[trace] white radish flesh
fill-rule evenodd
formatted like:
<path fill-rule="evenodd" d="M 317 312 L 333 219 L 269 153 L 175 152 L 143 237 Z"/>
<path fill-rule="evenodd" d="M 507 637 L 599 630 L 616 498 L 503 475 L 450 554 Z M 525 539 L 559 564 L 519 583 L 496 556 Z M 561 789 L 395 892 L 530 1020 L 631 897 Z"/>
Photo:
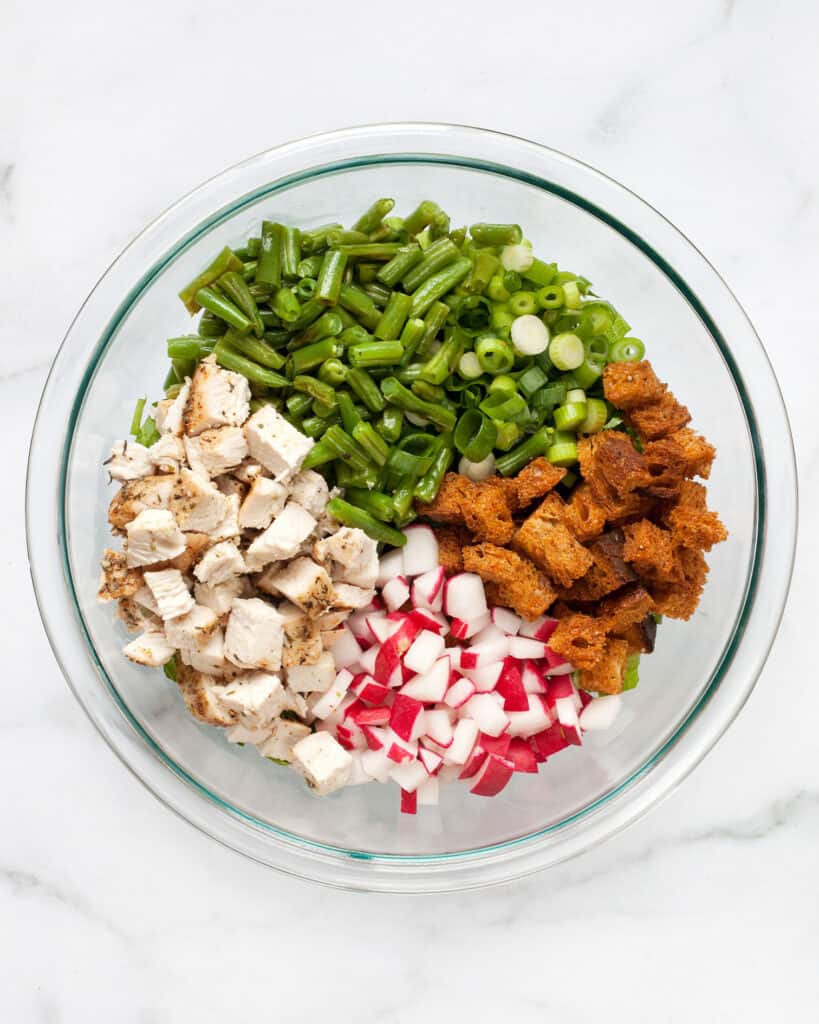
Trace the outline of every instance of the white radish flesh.
<path fill-rule="evenodd" d="M 430 527 L 421 525 L 406 527 L 403 531 L 407 541 L 401 550 L 404 576 L 415 577 L 435 570 L 439 567 L 438 544 L 434 532 Z"/>

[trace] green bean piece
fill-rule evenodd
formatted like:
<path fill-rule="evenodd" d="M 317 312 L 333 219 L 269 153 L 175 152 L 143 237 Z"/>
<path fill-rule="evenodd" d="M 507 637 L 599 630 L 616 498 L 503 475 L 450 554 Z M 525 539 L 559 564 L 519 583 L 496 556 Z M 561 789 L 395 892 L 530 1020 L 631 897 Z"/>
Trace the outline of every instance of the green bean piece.
<path fill-rule="evenodd" d="M 196 294 L 196 301 L 200 306 L 205 308 L 241 333 L 247 333 L 252 327 L 251 321 L 232 301 L 210 287 L 203 287 Z"/>
<path fill-rule="evenodd" d="M 362 422 L 362 418 L 357 411 L 351 395 L 345 391 L 337 392 L 337 404 L 343 427 L 348 434 L 353 435 L 354 429 L 358 423 Z"/>
<path fill-rule="evenodd" d="M 208 311 L 204 311 L 197 326 L 198 333 L 201 337 L 210 339 L 219 337 L 226 333 L 228 326 L 225 322 Z"/>
<path fill-rule="evenodd" d="M 470 226 L 469 233 L 477 245 L 486 246 L 501 246 L 521 243 L 523 237 L 521 227 L 516 224 L 497 224 L 480 222 Z"/>
<path fill-rule="evenodd" d="M 183 336 L 175 338 L 168 339 L 166 343 L 167 354 L 170 359 L 189 360 L 198 361 L 213 350 L 213 343 L 198 336 Z"/>
<path fill-rule="evenodd" d="M 377 282 L 373 282 L 362 286 L 362 290 L 370 297 L 376 306 L 383 310 L 389 302 L 392 293 Z"/>
<path fill-rule="evenodd" d="M 368 332 L 365 328 L 357 324 L 354 326 L 343 330 L 339 338 L 346 349 L 352 345 L 376 341 L 374 336 Z"/>
<path fill-rule="evenodd" d="M 339 422 L 339 417 L 335 416 L 328 419 L 313 415 L 302 420 L 300 428 L 301 432 L 314 439 L 317 439 L 323 436 L 327 427 Z"/>
<path fill-rule="evenodd" d="M 320 269 L 322 260 L 320 255 L 314 255 L 303 258 L 300 262 L 297 269 L 299 278 L 317 278 Z"/>
<path fill-rule="evenodd" d="M 413 478 L 409 478 L 394 488 L 392 497 L 395 514 L 394 520 L 396 524 L 404 524 L 407 520 L 412 510 L 412 506 L 415 496 L 415 488 L 417 481 Z"/>
<path fill-rule="evenodd" d="M 390 198 L 381 198 L 376 200 L 362 216 L 353 224 L 353 229 L 359 231 L 366 233 L 374 231 L 381 223 L 386 216 L 392 211 L 395 205 L 394 199 Z"/>
<path fill-rule="evenodd" d="M 488 250 L 479 250 L 475 255 L 472 271 L 463 283 L 463 290 L 471 294 L 482 294 L 487 288 L 499 265 L 499 259 L 494 253 Z"/>
<path fill-rule="evenodd" d="M 319 366 L 327 360 L 336 358 L 341 355 L 343 348 L 340 342 L 331 337 L 327 337 L 322 340 L 294 350 L 288 360 L 288 370 L 292 372 L 292 376 L 302 374 Z"/>
<path fill-rule="evenodd" d="M 285 360 L 283 356 L 268 345 L 263 340 L 247 335 L 242 335 L 231 328 L 224 337 L 224 341 L 241 354 L 254 362 L 270 369 L 277 370 L 284 366 Z"/>
<path fill-rule="evenodd" d="M 383 341 L 390 341 L 394 339 L 398 339 L 407 320 L 412 302 L 411 296 L 396 291 L 391 293 L 387 302 L 386 306 L 374 331 L 375 337 Z"/>
<path fill-rule="evenodd" d="M 348 367 L 338 358 L 333 357 L 326 360 L 318 369 L 318 376 L 321 381 L 333 387 L 337 387 L 343 384 L 346 380 L 348 372 Z"/>
<path fill-rule="evenodd" d="M 389 448 L 387 444 L 378 434 L 374 427 L 369 423 L 361 421 L 353 429 L 352 436 L 355 441 L 371 460 L 379 466 L 383 466 L 386 462 L 389 452 Z"/>
<path fill-rule="evenodd" d="M 373 341 L 350 345 L 346 350 L 348 360 L 353 367 L 362 367 L 367 368 L 393 366 L 400 363 L 404 350 L 400 341 L 396 340 L 389 341 Z"/>
<path fill-rule="evenodd" d="M 426 473 L 422 475 L 414 489 L 414 497 L 420 502 L 429 503 L 434 500 L 439 490 L 444 477 L 454 457 L 452 434 L 445 434 L 439 440 L 438 449 L 433 459 L 432 464 Z"/>
<path fill-rule="evenodd" d="M 345 486 L 345 499 L 351 504 L 363 510 L 383 522 L 391 522 L 394 516 L 395 511 L 392 499 L 389 495 L 381 492 L 353 486 Z"/>
<path fill-rule="evenodd" d="M 281 273 L 283 278 L 291 280 L 298 278 L 298 266 L 301 260 L 300 235 L 299 228 L 283 226 L 281 236 Z"/>
<path fill-rule="evenodd" d="M 404 351 L 401 361 L 401 366 L 407 366 L 413 355 L 419 347 L 423 339 L 426 330 L 426 326 L 424 320 L 417 318 L 412 318 L 407 320 L 402 331 L 399 339 L 403 347 Z"/>
<path fill-rule="evenodd" d="M 243 269 L 241 275 L 244 280 L 249 284 L 255 281 L 255 276 L 259 261 L 253 260 L 244 262 Z"/>
<path fill-rule="evenodd" d="M 347 383 L 353 392 L 371 412 L 381 412 L 385 406 L 385 400 L 376 383 L 366 370 L 359 368 L 353 368 L 348 372 Z"/>
<path fill-rule="evenodd" d="M 365 241 L 357 243 L 340 245 L 337 250 L 341 252 L 350 260 L 387 261 L 391 260 L 402 248 L 401 243 L 389 242 L 373 242 Z"/>
<path fill-rule="evenodd" d="M 282 236 L 283 230 L 282 225 L 268 221 L 263 221 L 261 234 L 259 258 L 256 273 L 256 282 L 260 284 L 266 284 L 277 290 L 281 285 Z"/>
<path fill-rule="evenodd" d="M 455 408 L 451 401 L 447 398 L 445 389 L 427 382 L 420 378 L 411 385 L 411 389 L 414 394 L 425 401 L 439 403 L 448 408 Z"/>
<path fill-rule="evenodd" d="M 332 223 L 307 231 L 301 232 L 301 248 L 303 253 L 308 254 L 318 253 L 327 247 L 328 242 L 327 240 L 330 233 L 342 230 L 343 226 L 337 223 Z"/>
<path fill-rule="evenodd" d="M 376 541 L 384 543 L 392 547 L 403 547 L 406 543 L 406 538 L 403 534 L 381 522 L 366 511 L 339 498 L 333 498 L 328 502 L 326 512 L 344 526 L 361 529 L 369 536 Z"/>
<path fill-rule="evenodd" d="M 241 275 L 234 271 L 228 271 L 219 278 L 219 285 L 227 296 L 245 315 L 252 323 L 254 332 L 259 339 L 264 334 L 264 325 L 258 310 L 256 302 L 246 282 Z"/>
<path fill-rule="evenodd" d="M 442 238 L 432 244 L 424 254 L 422 259 L 403 276 L 401 280 L 402 285 L 407 292 L 414 292 L 422 284 L 440 270 L 457 260 L 460 254 L 458 249 L 449 238 Z"/>
<path fill-rule="evenodd" d="M 423 315 L 435 301 L 440 299 L 462 281 L 471 270 L 472 264 L 468 258 L 460 258 L 429 278 L 412 294 L 413 301 L 410 311 L 410 316 L 414 317 Z"/>
<path fill-rule="evenodd" d="M 557 265 L 553 263 L 548 264 L 536 258 L 534 258 L 530 267 L 525 271 L 521 272 L 523 277 L 540 288 L 546 286 L 550 285 L 557 271 Z"/>
<path fill-rule="evenodd" d="M 374 330 L 381 318 L 381 313 L 371 297 L 361 288 L 353 284 L 342 284 L 338 301 L 341 306 L 355 317 L 367 330 Z"/>
<path fill-rule="evenodd" d="M 512 346 L 504 340 L 496 338 L 483 338 L 476 345 L 475 352 L 482 369 L 486 372 L 495 375 L 508 372 L 514 365 L 515 355 Z"/>
<path fill-rule="evenodd" d="M 309 451 L 302 464 L 302 470 L 314 469 L 320 466 L 333 461 L 336 457 L 333 449 L 321 440 Z"/>
<path fill-rule="evenodd" d="M 335 248 L 344 245 L 348 245 L 369 244 L 369 237 L 366 233 L 353 230 L 340 229 L 329 232 L 327 238 L 328 246 Z"/>
<path fill-rule="evenodd" d="M 265 387 L 276 388 L 288 387 L 290 382 L 283 376 L 245 357 L 224 339 L 220 339 L 213 350 L 217 363 L 226 369 L 242 374 L 250 381 Z"/>
<path fill-rule="evenodd" d="M 135 408 L 132 417 L 129 433 L 135 438 L 140 432 L 142 421 L 142 416 L 147 399 L 144 396 L 136 401 Z"/>
<path fill-rule="evenodd" d="M 313 399 L 309 394 L 297 392 L 288 396 L 285 403 L 287 409 L 290 414 L 297 418 L 305 416 L 312 405 Z"/>
<path fill-rule="evenodd" d="M 379 267 L 378 263 L 361 263 L 356 264 L 355 275 L 359 283 L 363 285 L 372 283 L 376 281 Z"/>
<path fill-rule="evenodd" d="M 504 476 L 516 475 L 530 462 L 539 457 L 544 455 L 552 442 L 552 432 L 549 428 L 543 427 L 516 448 L 497 459 L 496 466 L 497 472 Z"/>
<path fill-rule="evenodd" d="M 318 283 L 315 295 L 316 299 L 326 305 L 334 305 L 338 302 L 343 282 L 347 258 L 342 250 L 330 249 L 324 254 L 318 279 Z"/>
<path fill-rule="evenodd" d="M 435 300 L 426 312 L 424 319 L 425 328 L 421 343 L 421 348 L 435 339 L 439 331 L 443 328 L 450 313 L 450 308 L 446 303 Z"/>
<path fill-rule="evenodd" d="M 398 253 L 379 269 L 376 279 L 389 288 L 395 288 L 403 277 L 422 261 L 424 254 L 417 244 L 413 243 L 399 249 Z"/>
<path fill-rule="evenodd" d="M 381 382 L 381 391 L 388 402 L 405 412 L 413 413 L 429 420 L 444 431 L 453 431 L 455 424 L 455 414 L 450 410 L 421 400 L 405 387 L 394 377 L 388 377 Z"/>
<path fill-rule="evenodd" d="M 317 288 L 317 281 L 313 278 L 303 277 L 296 283 L 295 288 L 296 294 L 300 300 L 305 301 L 311 299 L 315 295 Z"/>
<path fill-rule="evenodd" d="M 327 428 L 322 441 L 333 450 L 337 458 L 358 472 L 365 470 L 370 461 L 368 456 L 345 430 L 338 423 Z"/>
<path fill-rule="evenodd" d="M 312 398 L 324 403 L 328 406 L 335 407 L 336 403 L 335 389 L 316 378 L 307 375 L 299 374 L 294 377 L 292 381 L 292 386 L 295 390 L 310 395 Z"/>
<path fill-rule="evenodd" d="M 272 306 L 275 313 L 281 320 L 294 326 L 298 321 L 303 310 L 301 303 L 292 288 L 286 287 L 282 287 L 276 293 L 273 299 Z"/>
<path fill-rule="evenodd" d="M 421 376 L 424 381 L 434 385 L 441 385 L 450 376 L 454 373 L 465 347 L 466 337 L 460 329 L 454 327 L 445 339 L 441 347 L 424 366 Z"/>
<path fill-rule="evenodd" d="M 213 262 L 179 292 L 179 296 L 189 313 L 194 314 L 200 310 L 203 305 L 197 298 L 197 293 L 215 283 L 222 274 L 231 270 L 241 273 L 243 269 L 243 263 L 229 247 L 225 247 Z"/>
<path fill-rule="evenodd" d="M 342 332 L 342 321 L 335 310 L 328 310 L 301 331 L 292 337 L 290 343 L 291 349 L 298 349 L 328 337 L 335 338 L 340 336 Z"/>
<path fill-rule="evenodd" d="M 425 200 L 420 203 L 418 207 L 407 216 L 404 221 L 404 228 L 410 236 L 416 235 L 432 222 L 436 215 L 441 212 L 440 207 L 434 202 L 429 200 Z"/>
<path fill-rule="evenodd" d="M 388 407 L 384 409 L 378 422 L 378 430 L 382 437 L 389 443 L 395 443 L 400 439 L 404 423 L 403 415 L 400 410 L 392 407 Z"/>

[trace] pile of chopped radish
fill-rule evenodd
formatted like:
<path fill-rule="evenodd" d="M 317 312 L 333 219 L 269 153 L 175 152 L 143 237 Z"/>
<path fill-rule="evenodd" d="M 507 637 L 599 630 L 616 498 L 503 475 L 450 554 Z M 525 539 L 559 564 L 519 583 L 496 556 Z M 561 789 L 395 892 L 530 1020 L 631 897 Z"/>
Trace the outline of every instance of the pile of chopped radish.
<path fill-rule="evenodd" d="M 311 706 L 319 731 L 328 731 L 354 759 L 347 784 L 394 781 L 401 788 L 401 811 L 415 813 L 418 805 L 437 804 L 440 784 L 460 780 L 477 796 L 497 796 L 516 772 L 535 773 L 547 758 L 572 745 L 580 745 L 583 731 L 610 727 L 620 708 L 619 696 L 591 697 L 574 686 L 571 665 L 549 649 L 548 641 L 557 623 L 546 616 L 528 623 L 506 608 L 488 607 L 481 577 L 466 572 L 447 577 L 438 562 L 438 546 L 433 529 L 416 525 L 406 528 L 407 545 L 382 557 L 379 577 L 380 599 L 349 617 L 346 631 L 332 648 L 337 671 L 335 684 Z"/>

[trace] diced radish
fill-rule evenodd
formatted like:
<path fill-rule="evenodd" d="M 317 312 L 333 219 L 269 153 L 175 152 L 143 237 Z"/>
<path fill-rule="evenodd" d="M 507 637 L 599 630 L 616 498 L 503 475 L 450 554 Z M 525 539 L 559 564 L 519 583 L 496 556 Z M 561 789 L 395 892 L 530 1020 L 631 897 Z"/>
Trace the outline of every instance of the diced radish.
<path fill-rule="evenodd" d="M 444 607 L 447 615 L 451 618 L 456 618 L 468 621 L 474 620 L 486 614 L 488 610 L 483 582 L 479 575 L 471 573 L 461 573 L 451 577 L 447 580 L 444 594 Z"/>
<path fill-rule="evenodd" d="M 527 660 L 521 672 L 521 676 L 524 689 L 528 693 L 547 693 L 547 687 L 542 675 L 533 662 Z"/>
<path fill-rule="evenodd" d="M 449 630 L 449 623 L 441 616 L 429 609 L 425 609 L 415 608 L 410 613 L 410 617 L 419 631 L 428 631 L 445 636 Z"/>
<path fill-rule="evenodd" d="M 472 645 L 461 654 L 461 667 L 465 669 L 475 668 L 502 661 L 508 655 L 510 638 L 506 636 L 492 624 L 482 630 L 473 638 Z"/>
<path fill-rule="evenodd" d="M 351 630 L 341 627 L 331 649 L 333 660 L 337 669 L 342 669 L 357 663 L 363 653 L 362 649 Z"/>
<path fill-rule="evenodd" d="M 515 769 L 513 761 L 489 753 L 480 768 L 470 789 L 473 794 L 484 796 L 493 796 L 500 792 L 510 780 Z"/>
<path fill-rule="evenodd" d="M 546 647 L 545 643 L 535 639 L 516 636 L 509 638 L 509 652 L 511 656 L 523 660 L 530 659 L 537 660 L 545 657 Z"/>
<path fill-rule="evenodd" d="M 535 760 L 537 764 L 545 763 L 547 761 L 547 757 L 543 755 L 538 747 L 534 737 L 530 737 L 525 740 L 532 750 Z"/>
<path fill-rule="evenodd" d="M 404 746 L 401 743 L 393 742 L 386 745 L 386 756 L 391 761 L 398 764 L 413 760 L 413 754 Z"/>
<path fill-rule="evenodd" d="M 418 760 L 403 763 L 391 769 L 390 776 L 402 789 L 410 793 L 414 793 L 415 791 L 428 777 L 426 769 L 422 763 Z"/>
<path fill-rule="evenodd" d="M 424 525 L 411 525 L 402 531 L 406 539 L 406 543 L 401 550 L 402 555 L 403 575 L 410 577 L 416 577 L 435 570 L 439 567 L 438 544 L 434 531 L 429 527 Z"/>
<path fill-rule="evenodd" d="M 444 748 L 448 748 L 453 740 L 453 726 L 447 710 L 443 709 L 431 709 L 424 712 L 423 735 L 432 739 L 435 743 Z"/>
<path fill-rule="evenodd" d="M 478 692 L 489 692 L 495 689 L 498 681 L 503 670 L 503 660 L 485 664 L 475 668 L 461 670 L 467 677 L 473 681 Z"/>
<path fill-rule="evenodd" d="M 400 625 L 392 621 L 388 620 L 384 612 L 375 612 L 367 617 L 367 626 L 376 643 L 381 644 L 385 643 L 390 636 L 397 631 Z"/>
<path fill-rule="evenodd" d="M 617 693 L 596 698 L 590 701 L 583 710 L 579 719 L 582 729 L 588 731 L 604 730 L 610 728 L 616 719 L 622 707 L 622 699 Z"/>
<path fill-rule="evenodd" d="M 478 744 L 488 753 L 494 754 L 501 757 L 505 757 L 510 746 L 512 738 L 506 734 L 496 737 L 490 736 L 482 733 L 479 739 Z"/>
<path fill-rule="evenodd" d="M 365 725 L 370 726 L 380 726 L 388 724 L 391 714 L 391 708 L 384 706 L 379 707 L 365 708 L 358 709 L 349 716 L 361 727 Z"/>
<path fill-rule="evenodd" d="M 379 682 L 388 683 L 393 671 L 403 658 L 419 631 L 417 626 L 411 617 L 407 617 L 400 623 L 399 627 L 378 650 L 371 673 Z"/>
<path fill-rule="evenodd" d="M 417 796 L 416 792 L 410 793 L 403 789 L 402 788 L 401 793 L 400 812 L 407 814 L 417 814 Z"/>
<path fill-rule="evenodd" d="M 386 697 L 389 689 L 386 685 L 379 683 L 367 674 L 362 674 L 356 677 L 352 685 L 353 691 L 358 695 L 360 699 L 375 704 L 380 704 Z"/>
<path fill-rule="evenodd" d="M 509 638 L 496 626 L 492 623 L 490 618 L 489 622 L 473 639 L 473 645 L 482 645 L 498 641 L 503 641 L 508 647 Z"/>
<path fill-rule="evenodd" d="M 359 659 L 359 663 L 364 671 L 371 675 L 374 673 L 377 658 L 380 650 L 380 646 L 374 646 L 363 652 Z"/>
<path fill-rule="evenodd" d="M 431 776 L 437 773 L 443 763 L 443 759 L 442 755 L 424 747 L 420 747 L 418 755 L 419 762 L 423 765 L 426 772 Z"/>
<path fill-rule="evenodd" d="M 578 690 L 578 696 L 580 703 L 581 709 L 584 708 L 595 699 L 591 694 L 584 690 Z"/>
<path fill-rule="evenodd" d="M 490 609 L 491 622 L 504 633 L 511 636 L 517 635 L 521 627 L 523 620 L 517 615 L 509 609 L 496 606 Z"/>
<path fill-rule="evenodd" d="M 568 747 L 569 743 L 564 736 L 559 723 L 555 722 L 552 726 L 534 735 L 533 740 L 541 754 L 546 758 Z"/>
<path fill-rule="evenodd" d="M 385 584 L 382 590 L 382 596 L 386 606 L 389 611 L 394 611 L 400 608 L 410 599 L 410 587 L 407 579 L 403 576 L 396 576 Z"/>
<path fill-rule="evenodd" d="M 347 718 L 354 722 L 355 720 L 355 716 L 359 711 L 364 710 L 364 706 L 358 698 L 351 703 L 345 705 L 343 713 L 343 719 L 346 723 Z"/>
<path fill-rule="evenodd" d="M 424 708 L 421 702 L 405 695 L 398 693 L 391 710 L 390 727 L 398 737 L 408 742 L 417 738 L 423 725 L 422 715 Z"/>
<path fill-rule="evenodd" d="M 486 750 L 479 741 L 474 747 L 471 754 L 463 768 L 458 775 L 458 780 L 467 780 L 475 776 L 488 755 Z"/>
<path fill-rule="evenodd" d="M 397 665 L 393 671 L 388 681 L 388 689 L 396 689 L 402 686 L 405 680 L 405 673 L 402 665 Z"/>
<path fill-rule="evenodd" d="M 424 673 L 428 671 L 443 652 L 445 645 L 445 640 L 440 634 L 427 630 L 422 630 L 415 638 L 403 658 L 404 666 L 416 673 Z"/>
<path fill-rule="evenodd" d="M 475 684 L 470 680 L 462 677 L 456 680 L 449 688 L 444 698 L 444 703 L 454 708 L 460 708 L 473 696 L 476 691 Z"/>
<path fill-rule="evenodd" d="M 526 773 L 537 773 L 538 769 L 536 756 L 532 748 L 527 741 L 519 737 L 516 737 L 511 740 L 506 757 L 513 762 L 515 771 Z"/>
<path fill-rule="evenodd" d="M 540 732 L 549 727 L 553 721 L 546 705 L 539 695 L 528 694 L 528 710 L 519 712 L 506 712 L 509 720 L 509 733 L 511 737 L 520 736 L 528 737 Z"/>
<path fill-rule="evenodd" d="M 382 728 L 362 724 L 360 727 L 370 750 L 382 750 L 385 746 L 385 732 Z"/>
<path fill-rule="evenodd" d="M 582 745 L 582 735 L 579 723 L 576 725 L 561 725 L 562 730 L 565 738 L 569 744 L 578 746 Z"/>
<path fill-rule="evenodd" d="M 544 654 L 544 658 L 547 664 L 546 671 L 547 675 L 567 674 L 574 671 L 573 666 L 559 655 L 554 652 L 547 646 Z"/>
<path fill-rule="evenodd" d="M 491 621 L 488 612 L 486 614 L 470 621 L 454 618 L 451 623 L 451 630 L 453 637 L 459 640 L 465 640 L 473 637 L 484 629 Z"/>
<path fill-rule="evenodd" d="M 352 762 L 350 774 L 345 785 L 352 786 L 369 783 L 374 781 L 366 772 L 363 767 L 361 760 L 364 752 L 354 751 L 351 754 Z"/>
<path fill-rule="evenodd" d="M 444 568 L 436 565 L 436 568 L 419 576 L 412 582 L 411 599 L 413 607 L 430 609 L 434 608 L 442 594 L 445 577 Z"/>
<path fill-rule="evenodd" d="M 417 806 L 436 806 L 439 802 L 439 781 L 438 777 L 430 777 L 423 782 L 416 791 L 416 802 Z"/>
<path fill-rule="evenodd" d="M 377 588 L 381 589 L 393 578 L 403 573 L 403 557 L 401 549 L 395 549 L 388 552 L 380 558 L 379 569 L 375 584 Z"/>
<path fill-rule="evenodd" d="M 532 621 L 523 621 L 519 631 L 520 636 L 527 637 L 546 642 L 548 641 L 558 624 L 558 620 L 546 616 L 542 616 Z"/>
<path fill-rule="evenodd" d="M 398 695 L 404 695 L 426 703 L 435 703 L 443 700 L 448 688 L 450 676 L 450 663 L 448 658 L 442 656 L 424 673 L 417 675 L 401 688 Z"/>
<path fill-rule="evenodd" d="M 529 706 L 528 696 L 524 688 L 518 664 L 513 657 L 507 657 L 503 663 L 502 670 L 496 685 L 496 690 L 504 699 L 504 711 L 518 712 L 527 711 Z"/>
<path fill-rule="evenodd" d="M 445 755 L 445 760 L 451 764 L 463 765 L 469 758 L 478 736 L 479 728 L 476 722 L 467 718 L 461 718 L 455 728 L 452 742 Z"/>
<path fill-rule="evenodd" d="M 571 679 L 569 676 L 562 676 L 548 680 L 547 703 L 552 707 L 558 700 L 571 698 L 573 702 L 575 694 L 575 688 Z"/>
<path fill-rule="evenodd" d="M 385 747 L 380 749 L 373 749 L 366 751 L 361 754 L 361 763 L 362 767 L 367 774 L 378 782 L 385 783 L 389 780 L 389 772 L 394 766 L 394 762 L 387 758 Z"/>
<path fill-rule="evenodd" d="M 359 641 L 363 639 L 370 639 L 371 635 L 366 622 L 367 616 L 372 613 L 361 610 L 353 613 L 347 618 L 346 623 L 347 626 L 353 634 Z"/>
<path fill-rule="evenodd" d="M 481 731 L 490 736 L 498 736 L 508 728 L 509 720 L 506 714 L 498 703 L 494 699 L 492 694 L 478 693 L 471 698 L 464 706 L 463 713 L 467 718 L 475 721 Z"/>

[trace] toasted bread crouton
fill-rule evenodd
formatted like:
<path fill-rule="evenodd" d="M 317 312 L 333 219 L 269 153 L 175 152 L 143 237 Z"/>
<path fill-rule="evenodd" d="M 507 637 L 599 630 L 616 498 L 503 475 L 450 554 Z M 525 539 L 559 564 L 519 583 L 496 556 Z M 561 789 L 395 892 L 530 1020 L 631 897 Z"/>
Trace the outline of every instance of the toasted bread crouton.
<path fill-rule="evenodd" d="M 609 430 L 581 439 L 578 443 L 578 454 L 582 476 L 589 486 L 596 501 L 604 510 L 608 521 L 625 519 L 637 513 L 645 502 L 644 498 L 634 492 L 649 481 L 642 454 L 637 451 L 628 435 L 620 431 Z"/>
<path fill-rule="evenodd" d="M 667 438 L 677 443 L 682 451 L 685 464 L 685 477 L 697 476 L 707 479 L 710 474 L 712 464 L 716 454 L 716 449 L 703 437 L 687 427 L 676 431 Z"/>
<path fill-rule="evenodd" d="M 675 506 L 702 510 L 706 509 L 707 492 L 705 486 L 699 483 L 688 480 L 682 482 L 675 504 Z"/>
<path fill-rule="evenodd" d="M 544 456 L 531 461 L 516 477 L 503 482 L 507 485 L 507 499 L 510 506 L 513 510 L 519 510 L 527 508 L 536 499 L 545 495 L 555 487 L 563 478 L 566 474 L 566 469 L 552 465 Z"/>
<path fill-rule="evenodd" d="M 99 601 L 104 602 L 132 597 L 140 588 L 143 583 L 142 568 L 128 568 L 125 553 L 105 548 L 101 562 L 101 573 L 97 597 Z"/>
<path fill-rule="evenodd" d="M 593 562 L 592 556 L 572 535 L 562 521 L 564 504 L 558 495 L 550 493 L 537 509 L 523 524 L 514 536 L 513 546 L 543 570 L 558 586 L 568 587 L 588 570 Z"/>
<path fill-rule="evenodd" d="M 603 534 L 589 545 L 588 549 L 593 559 L 590 569 L 567 590 L 563 591 L 561 595 L 566 601 L 573 602 L 595 601 L 637 579 L 635 572 L 625 561 L 623 555 L 625 538 L 622 530 L 616 529 Z"/>
<path fill-rule="evenodd" d="M 644 360 L 640 362 L 609 363 L 604 369 L 603 382 L 605 398 L 617 408 L 626 411 L 659 401 L 667 390 L 666 385 L 656 377 L 650 362 Z"/>
<path fill-rule="evenodd" d="M 549 648 L 563 657 L 578 669 L 590 669 L 600 662 L 606 648 L 606 632 L 603 622 L 588 615 L 577 613 L 571 613 L 561 619 L 549 640 Z"/>
<path fill-rule="evenodd" d="M 710 551 L 713 546 L 727 539 L 728 533 L 716 513 L 705 509 L 700 510 L 682 506 L 676 506 L 668 514 L 667 518 L 675 543 L 684 548 Z"/>
<path fill-rule="evenodd" d="M 562 517 L 564 523 L 577 540 L 584 542 L 591 540 L 600 535 L 606 525 L 606 511 L 596 500 L 588 483 L 582 482 L 575 489 L 562 509 Z"/>
<path fill-rule="evenodd" d="M 627 641 L 619 639 L 609 639 L 601 658 L 595 666 L 589 669 L 582 669 L 579 674 L 578 684 L 580 688 L 586 691 L 607 694 L 614 694 L 622 692 L 626 661 L 629 652 Z"/>
<path fill-rule="evenodd" d="M 499 479 L 490 478 L 474 486 L 472 490 L 462 501 L 462 510 L 465 524 L 472 532 L 477 540 L 503 545 L 508 543 L 514 535 L 515 527 L 503 484 Z"/>
<path fill-rule="evenodd" d="M 434 530 L 438 545 L 438 553 L 439 563 L 447 573 L 453 574 L 461 571 L 463 567 L 462 547 L 464 539 L 458 529 L 454 527 L 439 527 Z"/>
<path fill-rule="evenodd" d="M 619 593 L 608 596 L 599 603 L 598 614 L 604 624 L 606 631 L 613 634 L 619 635 L 632 626 L 641 623 L 654 609 L 654 603 L 652 597 L 643 586 L 636 584 L 623 589 Z"/>
<path fill-rule="evenodd" d="M 684 579 L 682 583 L 657 583 L 650 586 L 650 592 L 655 604 L 655 611 L 670 618 L 687 620 L 692 616 L 698 604 L 708 571 L 708 567 L 702 551 L 682 548 L 677 553 Z"/>
<path fill-rule="evenodd" d="M 625 540 L 623 556 L 627 562 L 631 564 L 639 575 L 648 579 L 660 582 L 671 582 L 681 579 L 681 573 L 676 556 L 672 534 L 646 519 L 642 519 L 638 522 L 626 525 L 623 529 Z"/>
<path fill-rule="evenodd" d="M 686 462 L 683 448 L 670 436 L 664 439 L 647 443 L 644 448 L 643 457 L 648 480 L 642 488 L 642 493 L 661 499 L 675 498 L 686 475 Z"/>
<path fill-rule="evenodd" d="M 445 476 L 440 488 L 433 502 L 424 504 L 419 502 L 416 506 L 419 515 L 438 522 L 462 525 L 465 521 L 462 507 L 470 502 L 475 485 L 466 477 L 449 471 Z"/>
<path fill-rule="evenodd" d="M 512 551 L 489 543 L 465 547 L 463 551 L 463 566 L 466 571 L 477 573 L 484 581 L 493 585 L 492 593 L 500 605 L 510 607 L 525 618 L 531 620 L 543 614 L 555 600 L 556 592 L 546 577 L 531 562 Z"/>
<path fill-rule="evenodd" d="M 633 409 L 628 413 L 630 423 L 642 440 L 649 441 L 667 437 L 685 427 L 692 420 L 689 410 L 675 399 L 672 393 L 666 392 L 658 402 Z"/>
<path fill-rule="evenodd" d="M 653 615 L 649 614 L 641 622 L 632 624 L 624 629 L 616 631 L 611 635 L 628 643 L 628 654 L 643 653 L 652 653 L 654 649 L 657 629 L 657 624 Z"/>

